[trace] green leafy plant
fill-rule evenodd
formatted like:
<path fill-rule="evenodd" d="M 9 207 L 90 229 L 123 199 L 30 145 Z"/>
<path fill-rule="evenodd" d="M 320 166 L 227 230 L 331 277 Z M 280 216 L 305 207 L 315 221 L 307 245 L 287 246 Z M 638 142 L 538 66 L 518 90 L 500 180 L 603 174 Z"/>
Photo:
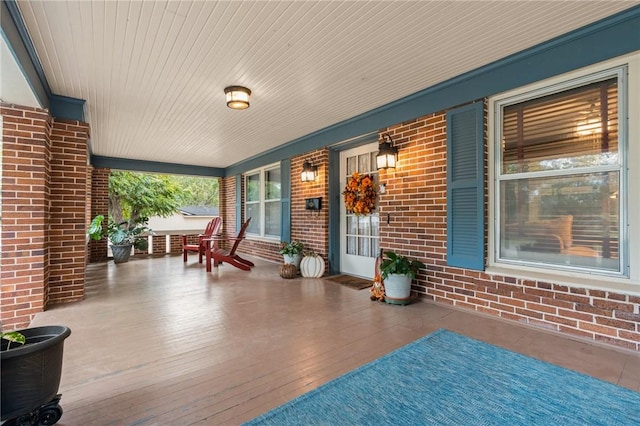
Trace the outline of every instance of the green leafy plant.
<path fill-rule="evenodd" d="M 385 279 L 391 274 L 395 274 L 406 275 L 413 279 L 415 278 L 419 269 L 427 267 L 425 264 L 417 260 L 411 260 L 407 257 L 403 256 L 391 251 L 384 252 L 384 258 L 380 266 L 381 274 L 382 278 Z"/>
<path fill-rule="evenodd" d="M 148 248 L 148 240 L 141 235 L 146 232 L 153 232 L 147 227 L 148 218 L 144 217 L 139 217 L 133 220 L 125 221 L 119 223 L 109 220 L 106 231 L 103 226 L 104 219 L 104 215 L 97 215 L 91 222 L 87 232 L 91 239 L 99 240 L 106 236 L 113 245 L 121 245 L 132 244 L 136 249 L 145 250 Z"/>
<path fill-rule="evenodd" d="M 11 343 L 14 343 L 25 344 L 26 340 L 25 336 L 21 333 L 16 331 L 12 331 L 10 332 L 1 332 L 1 338 L 10 341 L 8 342 L 6 350 L 9 350 L 10 348 Z"/>
<path fill-rule="evenodd" d="M 293 255 L 302 253 L 304 246 L 303 242 L 295 241 L 288 242 L 290 243 L 284 242 L 280 242 L 280 248 L 279 253 L 285 255 Z"/>

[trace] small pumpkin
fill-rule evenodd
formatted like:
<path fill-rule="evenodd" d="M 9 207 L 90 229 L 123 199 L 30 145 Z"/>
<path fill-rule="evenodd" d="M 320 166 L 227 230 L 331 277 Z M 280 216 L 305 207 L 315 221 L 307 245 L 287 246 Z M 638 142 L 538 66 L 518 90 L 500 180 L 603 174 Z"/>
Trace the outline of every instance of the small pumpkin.
<path fill-rule="evenodd" d="M 323 258 L 315 254 L 311 254 L 305 256 L 300 263 L 300 269 L 302 277 L 315 278 L 320 278 L 324 274 L 325 268 L 325 263 Z"/>
<path fill-rule="evenodd" d="M 279 269 L 279 274 L 282 278 L 289 279 L 295 278 L 297 275 L 297 269 L 295 265 L 286 263 L 287 264 L 282 264 Z"/>

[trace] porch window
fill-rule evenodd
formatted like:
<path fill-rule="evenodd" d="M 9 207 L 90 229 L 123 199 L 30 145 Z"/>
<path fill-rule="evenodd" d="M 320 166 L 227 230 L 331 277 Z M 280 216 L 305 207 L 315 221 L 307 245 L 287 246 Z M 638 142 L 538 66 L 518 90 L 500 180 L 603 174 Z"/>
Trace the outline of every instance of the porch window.
<path fill-rule="evenodd" d="M 245 218 L 251 217 L 252 220 L 246 234 L 268 238 L 279 239 L 281 234 L 281 173 L 279 165 L 272 165 L 260 169 L 249 172 L 245 175 Z"/>
<path fill-rule="evenodd" d="M 625 166 L 625 133 L 622 124 L 626 103 L 624 84 L 625 68 L 620 68 L 496 102 L 496 198 L 496 262 L 614 275 L 626 275 L 624 257 L 628 249 L 622 231 L 626 227 Z"/>

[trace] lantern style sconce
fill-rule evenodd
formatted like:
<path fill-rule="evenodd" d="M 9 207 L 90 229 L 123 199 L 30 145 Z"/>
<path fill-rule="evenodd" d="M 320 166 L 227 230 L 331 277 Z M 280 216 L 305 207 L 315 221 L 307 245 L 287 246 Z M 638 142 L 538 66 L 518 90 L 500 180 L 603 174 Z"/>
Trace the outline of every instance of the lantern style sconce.
<path fill-rule="evenodd" d="M 378 170 L 383 169 L 392 168 L 396 167 L 398 148 L 392 146 L 393 141 L 389 134 L 383 134 L 383 142 L 379 144 L 379 151 L 376 157 L 377 167 Z M 388 142 L 384 141 L 386 137 Z"/>
<path fill-rule="evenodd" d="M 228 107 L 232 109 L 238 110 L 242 110 L 246 109 L 250 106 L 249 99 L 251 94 L 251 90 L 247 88 L 240 86 L 228 86 L 224 90 L 226 97 L 226 102 Z"/>
<path fill-rule="evenodd" d="M 303 164 L 303 166 L 301 176 L 301 181 L 304 182 L 310 182 L 314 181 L 317 175 L 318 166 L 313 166 L 307 159 Z"/>

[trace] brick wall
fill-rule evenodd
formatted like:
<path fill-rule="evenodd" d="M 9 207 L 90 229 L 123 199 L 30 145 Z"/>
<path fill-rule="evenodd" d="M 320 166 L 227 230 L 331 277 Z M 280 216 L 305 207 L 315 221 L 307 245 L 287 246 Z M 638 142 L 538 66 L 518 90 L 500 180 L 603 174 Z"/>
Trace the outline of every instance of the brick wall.
<path fill-rule="evenodd" d="M 291 159 L 291 239 L 300 241 L 304 243 L 305 249 L 314 251 L 325 259 L 325 271 L 329 271 L 328 262 L 329 234 L 329 218 L 328 175 L 329 153 L 328 149 L 319 149 Z M 300 176 L 302 165 L 308 159 L 311 164 L 318 167 L 318 174 L 314 182 L 301 182 Z M 305 199 L 322 197 L 321 211 L 305 210 Z M 282 260 L 281 255 L 277 254 L 278 262 Z"/>
<path fill-rule="evenodd" d="M 108 182 L 110 173 L 110 169 L 106 168 L 92 168 L 91 173 L 91 219 L 98 215 L 102 215 L 108 219 Z M 91 240 L 89 244 L 89 261 L 92 262 L 107 260 L 108 243 L 107 238 L 97 241 Z"/>
<path fill-rule="evenodd" d="M 170 238 L 170 252 L 171 254 L 182 253 L 182 240 L 181 235 L 171 235 Z"/>
<path fill-rule="evenodd" d="M 220 215 L 223 219 L 222 228 L 222 234 L 226 237 L 232 237 L 236 235 L 236 196 L 235 198 L 236 190 L 236 177 L 234 176 L 220 179 L 219 192 L 219 201 Z"/>
<path fill-rule="evenodd" d="M 446 265 L 446 125 L 444 113 L 430 115 L 383 130 L 391 134 L 399 151 L 399 162 L 396 170 L 380 171 L 380 181 L 387 184 L 386 194 L 380 196 L 381 213 L 390 215 L 390 225 L 381 219 L 381 247 L 398 251 L 421 260 L 427 264 L 427 269 L 421 272 L 413 288 L 414 292 L 437 302 L 454 306 L 622 347 L 640 351 L 640 297 L 612 292 L 569 287 L 557 283 L 525 280 L 450 267 Z"/>
<path fill-rule="evenodd" d="M 47 302 L 47 290 L 49 257 L 47 220 L 49 215 L 49 171 L 50 131 L 51 121 L 48 113 L 42 110 L 5 104 L 0 104 L 0 112 L 3 120 L 2 139 L 2 257 L 1 320 L 3 329 L 21 328 L 28 325 L 35 314 L 43 310 Z"/>
<path fill-rule="evenodd" d="M 49 227 L 50 270 L 49 275 L 49 304 L 63 303 L 81 300 L 84 296 L 85 261 L 86 257 L 86 228 L 87 144 L 89 133 L 89 124 L 76 121 L 54 119 L 51 130 L 51 197 Z"/>

